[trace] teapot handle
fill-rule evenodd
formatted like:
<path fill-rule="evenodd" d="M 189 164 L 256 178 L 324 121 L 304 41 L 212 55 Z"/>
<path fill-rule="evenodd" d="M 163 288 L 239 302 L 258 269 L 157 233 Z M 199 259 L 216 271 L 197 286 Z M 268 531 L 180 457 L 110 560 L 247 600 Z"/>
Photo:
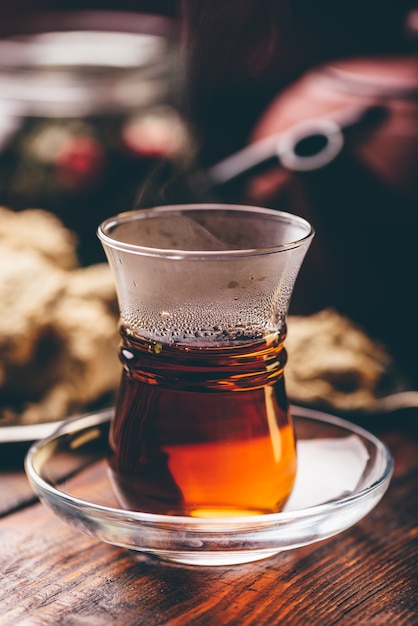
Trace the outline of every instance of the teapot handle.
<path fill-rule="evenodd" d="M 370 105 L 366 107 L 350 107 L 332 119 L 323 117 L 310 119 L 295 125 L 283 133 L 273 135 L 253 143 L 233 155 L 228 157 L 207 170 L 207 184 L 209 189 L 218 188 L 244 177 L 265 171 L 270 168 L 279 166 L 291 171 L 307 172 L 321 169 L 333 161 L 341 151 L 344 145 L 347 133 L 353 130 L 372 127 L 380 123 L 386 116 L 387 112 L 386 108 L 380 105 Z"/>

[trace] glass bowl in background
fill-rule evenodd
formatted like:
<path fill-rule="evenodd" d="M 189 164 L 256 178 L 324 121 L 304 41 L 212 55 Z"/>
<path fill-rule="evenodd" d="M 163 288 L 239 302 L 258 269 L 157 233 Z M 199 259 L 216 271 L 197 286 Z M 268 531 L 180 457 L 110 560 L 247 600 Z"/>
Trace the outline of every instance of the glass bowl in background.
<path fill-rule="evenodd" d="M 179 106 L 182 79 L 178 54 L 176 25 L 171 18 L 131 12 L 103 11 L 39 14 L 16 25 L 13 36 L 3 36 L 0 42 L 0 204 L 15 210 L 40 207 L 55 214 L 79 237 L 79 255 L 84 265 L 104 258 L 95 236 L 97 224 L 114 213 L 132 208 L 142 184 L 147 180 L 158 162 L 163 159 L 173 163 L 188 151 L 187 129 Z"/>

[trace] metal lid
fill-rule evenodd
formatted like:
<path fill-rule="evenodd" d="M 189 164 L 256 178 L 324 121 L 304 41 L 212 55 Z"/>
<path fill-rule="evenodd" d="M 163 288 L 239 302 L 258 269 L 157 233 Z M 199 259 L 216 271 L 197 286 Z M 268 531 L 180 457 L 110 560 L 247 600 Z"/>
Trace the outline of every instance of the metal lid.
<path fill-rule="evenodd" d="M 106 14 L 110 18 L 102 28 L 103 19 L 94 26 L 91 19 L 74 21 L 64 19 L 55 25 L 56 29 L 45 32 L 37 32 L 0 39 L 0 107 L 17 115 L 75 116 L 144 107 L 162 99 L 167 89 L 167 80 L 173 60 L 173 40 L 168 31 L 160 29 L 150 30 L 146 15 L 143 21 L 140 14 L 133 14 L 130 22 L 128 14 L 123 14 L 126 18 L 123 25 L 120 19 L 115 21 L 115 30 L 110 29 L 112 15 Z"/>
<path fill-rule="evenodd" d="M 336 61 L 324 66 L 322 70 L 334 83 L 339 90 L 368 96 L 408 99 L 418 99 L 418 60 L 416 56 L 412 56 L 369 57 Z"/>

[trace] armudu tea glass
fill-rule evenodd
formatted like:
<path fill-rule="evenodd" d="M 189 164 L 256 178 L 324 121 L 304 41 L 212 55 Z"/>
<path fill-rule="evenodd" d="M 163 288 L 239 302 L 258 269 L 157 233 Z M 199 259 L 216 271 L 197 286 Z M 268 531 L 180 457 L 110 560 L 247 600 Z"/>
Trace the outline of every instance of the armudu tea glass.
<path fill-rule="evenodd" d="M 211 204 L 190 204 L 127 212 L 108 219 L 99 226 L 98 233 L 115 278 L 120 314 L 122 376 L 109 436 L 110 449 L 109 470 L 112 484 L 121 506 L 134 511 L 205 518 L 263 515 L 280 511 L 291 493 L 296 473 L 296 450 L 293 426 L 284 383 L 286 318 L 296 278 L 315 232 L 307 221 L 293 214 L 257 207 Z"/>

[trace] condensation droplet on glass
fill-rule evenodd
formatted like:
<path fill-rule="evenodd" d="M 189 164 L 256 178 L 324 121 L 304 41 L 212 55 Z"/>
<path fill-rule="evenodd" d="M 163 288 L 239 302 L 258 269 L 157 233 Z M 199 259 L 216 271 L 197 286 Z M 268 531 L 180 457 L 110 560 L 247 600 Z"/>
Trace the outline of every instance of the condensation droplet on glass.
<path fill-rule="evenodd" d="M 130 351 L 126 349 L 122 349 L 122 355 L 123 355 L 125 359 L 130 360 L 134 359 L 134 354 Z"/>

